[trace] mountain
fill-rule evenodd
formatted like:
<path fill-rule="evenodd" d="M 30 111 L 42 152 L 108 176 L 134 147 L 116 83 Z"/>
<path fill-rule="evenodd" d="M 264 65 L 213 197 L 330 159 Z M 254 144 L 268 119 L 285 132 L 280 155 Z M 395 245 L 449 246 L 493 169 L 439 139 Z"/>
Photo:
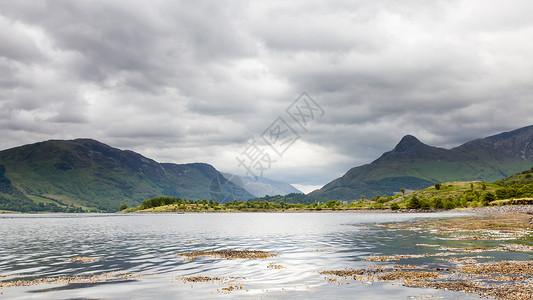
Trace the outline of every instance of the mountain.
<path fill-rule="evenodd" d="M 182 164 L 160 163 L 129 150 L 120 150 L 91 139 L 78 139 L 74 140 L 52 140 L 0 151 L 0 209 L 25 211 L 32 210 L 57 210 L 57 207 L 70 207 L 72 211 L 87 210 L 116 211 L 120 204 L 138 205 L 144 200 L 152 197 L 165 195 L 189 199 L 211 199 L 222 203 L 233 200 L 235 194 L 242 198 L 249 199 L 254 197 L 242 188 L 228 181 L 213 166 L 203 163 Z"/>
<path fill-rule="evenodd" d="M 287 183 L 270 179 L 263 177 L 259 177 L 255 178 L 248 176 L 241 176 L 228 173 L 222 173 L 226 179 L 243 188 L 256 197 L 263 197 L 267 195 L 273 196 L 276 195 L 286 195 L 292 193 L 303 193 L 291 185 Z"/>
<path fill-rule="evenodd" d="M 327 184 L 320 189 L 309 194 L 311 199 L 324 200 L 346 200 L 357 199 L 364 194 L 367 198 L 379 195 L 391 195 L 398 192 L 402 189 L 421 189 L 438 182 L 479 180 L 491 182 L 507 177 L 522 170 L 530 168 L 533 164 L 533 125 L 523 128 L 471 141 L 452 149 L 447 149 L 429 146 L 423 143 L 413 136 L 409 135 L 403 137 L 393 150 L 386 153 L 371 163 L 350 169 L 347 173 Z"/>

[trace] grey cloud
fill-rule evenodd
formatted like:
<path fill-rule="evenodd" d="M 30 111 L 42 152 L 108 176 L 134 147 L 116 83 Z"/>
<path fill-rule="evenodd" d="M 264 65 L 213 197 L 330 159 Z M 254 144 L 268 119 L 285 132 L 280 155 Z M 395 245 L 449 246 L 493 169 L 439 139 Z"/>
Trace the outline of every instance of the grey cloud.
<path fill-rule="evenodd" d="M 10 21 L 0 16 L 0 57 L 4 58 L 24 64 L 29 64 L 45 60 L 45 59 L 30 35 L 22 28 L 21 24 L 17 24 L 16 22 Z"/>
<path fill-rule="evenodd" d="M 116 146 L 150 153 L 156 159 L 179 162 L 204 160 L 222 170 L 235 170 L 234 156 L 240 153 L 248 140 L 259 135 L 305 89 L 327 112 L 302 134 L 302 143 L 308 143 L 320 151 L 309 156 L 309 160 L 301 165 L 280 158 L 269 174 L 280 179 L 306 184 L 323 184 L 354 166 L 370 162 L 395 145 L 404 134 L 412 134 L 429 144 L 450 148 L 471 139 L 532 124 L 533 66 L 529 57 L 533 50 L 531 13 L 533 6 L 528 2 L 503 4 L 480 1 L 383 1 L 253 1 L 160 1 L 148 3 L 139 1 L 1 1 L 0 6 L 0 148 L 52 138 L 92 137 Z M 321 165 L 318 156 L 323 154 L 333 158 L 326 169 Z"/>

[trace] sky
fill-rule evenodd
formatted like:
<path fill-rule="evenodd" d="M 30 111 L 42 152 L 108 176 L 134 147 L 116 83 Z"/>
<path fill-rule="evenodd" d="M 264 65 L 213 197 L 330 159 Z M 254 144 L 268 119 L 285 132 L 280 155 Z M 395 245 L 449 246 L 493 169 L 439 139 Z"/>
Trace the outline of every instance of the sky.
<path fill-rule="evenodd" d="M 2 0 L 0 4 L 0 149 L 52 139 L 92 138 L 121 149 L 130 149 L 161 162 L 185 163 L 206 162 L 225 172 L 262 176 L 291 183 L 306 193 L 342 175 L 351 168 L 371 162 L 394 147 L 405 134 L 412 134 L 428 145 L 451 148 L 471 140 L 533 124 L 533 1 L 454 0 L 356 1 L 98 1 L 16 1 Z"/>

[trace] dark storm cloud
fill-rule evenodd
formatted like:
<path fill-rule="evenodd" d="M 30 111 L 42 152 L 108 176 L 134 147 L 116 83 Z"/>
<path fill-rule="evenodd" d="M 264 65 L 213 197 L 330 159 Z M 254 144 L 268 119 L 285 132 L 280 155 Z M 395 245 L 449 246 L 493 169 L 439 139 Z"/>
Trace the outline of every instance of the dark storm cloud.
<path fill-rule="evenodd" d="M 326 111 L 272 168 L 267 176 L 302 184 L 317 185 L 339 176 L 351 167 L 371 161 L 394 146 L 406 134 L 412 134 L 429 144 L 451 148 L 472 139 L 532 124 L 533 60 L 529 59 L 533 51 L 532 4 L 524 1 L 394 1 L 153 1 L 149 3 L 137 1 L 1 1 L 0 10 L 0 98 L 1 148 L 53 138 L 93 137 L 118 147 L 131 148 L 156 159 L 177 162 L 203 161 L 212 163 L 221 170 L 241 172 L 234 160 L 251 138 L 257 138 L 303 90 L 308 91 Z"/>

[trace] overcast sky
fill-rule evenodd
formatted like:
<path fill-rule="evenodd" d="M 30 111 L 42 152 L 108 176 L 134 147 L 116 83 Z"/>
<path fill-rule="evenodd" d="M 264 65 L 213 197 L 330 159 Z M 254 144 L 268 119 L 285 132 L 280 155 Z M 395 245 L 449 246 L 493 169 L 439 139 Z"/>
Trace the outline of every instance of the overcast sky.
<path fill-rule="evenodd" d="M 533 1 L 424 1 L 143 1 L 4 1 L 0 3 L 0 149 L 51 139 L 93 138 L 118 148 L 133 150 L 161 162 L 208 162 L 222 171 L 244 174 L 246 169 L 238 161 L 254 139 L 263 153 L 270 153 L 270 169 L 263 171 L 266 177 L 293 183 L 306 192 L 342 175 L 350 168 L 370 162 L 394 147 L 403 135 L 411 134 L 430 145 L 451 148 L 469 140 L 533 124 Z M 299 137 L 279 156 L 262 139 L 262 135 L 280 116 Z M 286 110 L 304 90 L 320 107 L 304 128 L 292 120 Z"/>

